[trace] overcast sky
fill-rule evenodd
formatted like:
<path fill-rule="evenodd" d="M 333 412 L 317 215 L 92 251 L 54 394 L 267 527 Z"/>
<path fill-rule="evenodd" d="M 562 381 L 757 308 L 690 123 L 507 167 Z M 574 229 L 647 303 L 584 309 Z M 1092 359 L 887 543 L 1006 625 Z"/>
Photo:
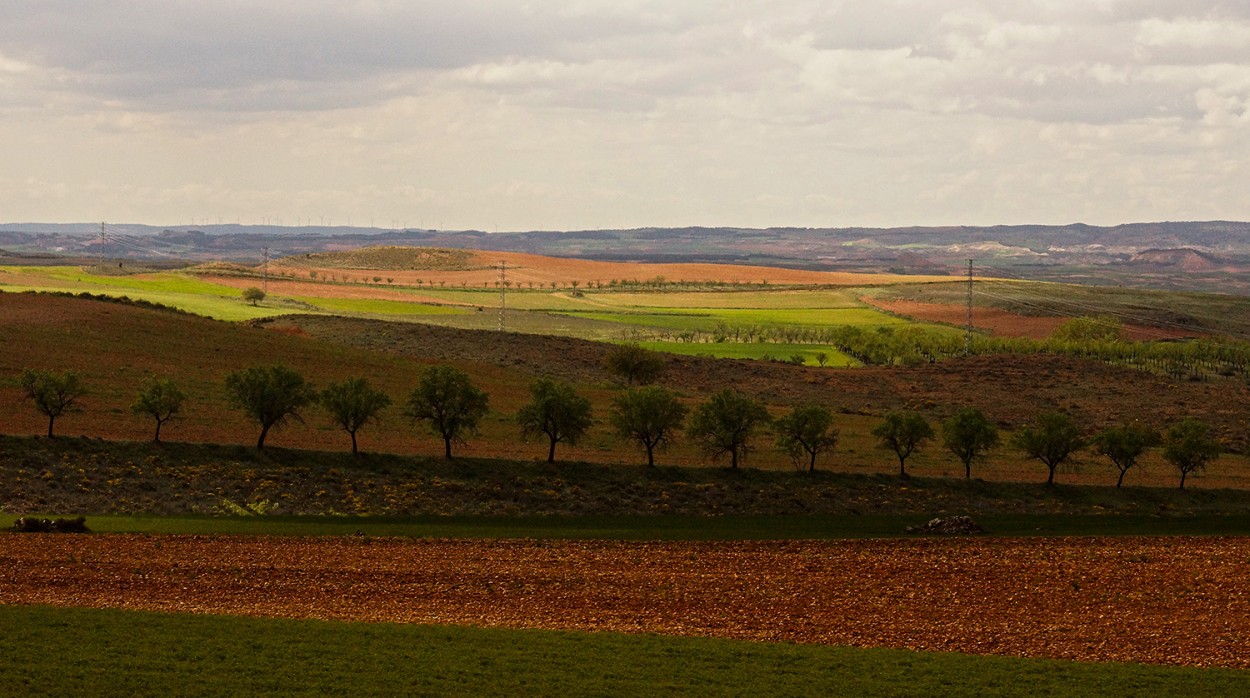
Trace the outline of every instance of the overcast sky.
<path fill-rule="evenodd" d="M 817 227 L 1250 219 L 1250 3 L 1243 0 L 984 0 L 771 0 L 724 2 L 696 0 L 580 0 L 516 2 L 469 0 L 4 0 L 0 7 L 0 221 L 151 223 L 267 222 L 519 230 L 701 225 Z"/>

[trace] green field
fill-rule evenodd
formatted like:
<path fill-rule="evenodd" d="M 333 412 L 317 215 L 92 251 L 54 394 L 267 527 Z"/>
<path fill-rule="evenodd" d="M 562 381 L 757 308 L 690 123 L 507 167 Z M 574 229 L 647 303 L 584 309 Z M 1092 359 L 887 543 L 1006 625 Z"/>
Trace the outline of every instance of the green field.
<path fill-rule="evenodd" d="M 89 293 L 131 298 L 174 307 L 192 313 L 225 321 L 241 321 L 295 312 L 310 312 L 310 308 L 292 299 L 269 299 L 257 307 L 241 301 L 241 291 L 233 287 L 205 282 L 192 275 L 176 272 L 136 275 L 103 275 L 86 272 L 77 267 L 0 267 L 0 271 L 18 275 L 24 283 L 0 284 L 0 290 L 7 292 L 56 292 Z"/>
<path fill-rule="evenodd" d="M 724 342 L 700 343 L 669 341 L 642 341 L 639 345 L 652 350 L 682 355 L 701 356 L 709 356 L 719 358 L 758 359 L 770 358 L 785 361 L 796 355 L 802 355 L 805 365 L 818 365 L 818 354 L 825 353 L 827 367 L 846 367 L 859 365 L 856 361 L 829 345 L 809 344 L 767 343 L 757 342 L 746 343 Z"/>
<path fill-rule="evenodd" d="M 1095 663 L 678 637 L 232 617 L 68 608 L 0 606 L 0 620 L 7 631 L 0 635 L 0 694 L 30 696 L 95 695 L 511 695 L 793 695 L 936 696 L 1239 695 L 1250 691 L 1250 672 L 1109 663 Z"/>
<path fill-rule="evenodd" d="M 428 315 L 454 315 L 469 312 L 465 309 L 424 303 L 377 299 L 366 299 L 323 297 L 294 297 L 297 301 L 330 313 L 341 314 L 354 314 L 392 316 L 413 315 L 423 316 Z"/>
<path fill-rule="evenodd" d="M 729 334 L 761 329 L 798 331 L 828 326 L 899 327 L 910 323 L 868 307 L 858 299 L 861 289 L 840 288 L 795 290 L 782 287 L 757 286 L 733 291 L 656 290 L 648 292 L 580 289 L 512 288 L 506 295 L 508 327 L 516 331 L 573 336 L 597 340 L 621 340 L 639 332 Z M 496 327 L 500 294 L 497 289 L 445 286 L 385 286 L 387 293 L 412 293 L 413 301 L 342 297 L 339 284 L 325 284 L 325 294 L 284 297 L 274 293 L 257 306 L 241 302 L 239 289 L 205 281 L 187 272 L 97 274 L 80 267 L 0 267 L 0 271 L 21 278 L 0 286 L 5 291 L 69 291 L 121 296 L 163 304 L 216 319 L 239 321 L 290 313 L 317 312 L 395 319 L 410 319 L 465 328 Z M 751 346 L 713 351 L 674 347 L 678 353 L 755 358 L 771 355 L 802 353 L 810 357 L 821 351 L 834 356 L 827 346 L 804 345 L 800 350 L 776 336 L 755 347 L 758 337 L 751 337 Z M 833 359 L 833 365 L 849 365 L 850 361 Z"/>

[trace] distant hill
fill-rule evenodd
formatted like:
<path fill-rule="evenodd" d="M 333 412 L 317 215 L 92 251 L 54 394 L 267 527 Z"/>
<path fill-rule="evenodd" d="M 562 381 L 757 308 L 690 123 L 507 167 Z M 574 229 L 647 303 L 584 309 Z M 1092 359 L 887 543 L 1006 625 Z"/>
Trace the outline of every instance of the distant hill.
<path fill-rule="evenodd" d="M 234 224 L 167 228 L 121 224 L 100 224 L 0 224 L 0 249 L 12 254 L 200 261 L 217 260 L 257 263 L 262 259 L 340 251 L 379 245 L 515 252 L 613 262 L 737 264 L 826 271 L 962 274 L 971 258 L 977 270 L 1034 279 L 1250 292 L 1250 222 L 1208 221 L 1139 223 L 1105 227 L 1076 224 L 1065 225 L 967 226 L 887 228 L 778 228 L 760 229 L 704 227 L 490 233 L 481 231 L 395 230 L 342 226 L 250 226 Z M 27 263 L 0 252 L 0 263 Z"/>
<path fill-rule="evenodd" d="M 1179 249 L 1154 249 L 1141 251 L 1133 255 L 1129 260 L 1129 264 L 1139 266 L 1149 266 L 1162 270 L 1172 270 L 1182 272 L 1211 272 L 1227 268 L 1231 264 L 1229 260 L 1191 248 Z"/>

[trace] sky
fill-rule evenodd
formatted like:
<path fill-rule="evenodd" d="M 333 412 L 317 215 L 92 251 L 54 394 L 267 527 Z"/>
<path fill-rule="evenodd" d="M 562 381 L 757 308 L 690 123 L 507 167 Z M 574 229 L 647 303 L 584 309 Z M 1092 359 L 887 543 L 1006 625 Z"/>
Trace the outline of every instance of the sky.
<path fill-rule="evenodd" d="M 5 0 L 0 6 L 0 221 L 143 223 L 168 226 L 216 223 L 318 224 L 479 230 L 563 230 L 660 226 L 818 227 L 1091 223 L 1098 225 L 1167 220 L 1250 220 L 1250 2 L 1203 0 L 867 0 L 859 3 L 830 0 L 578 0 L 517 2 L 465 0 Z"/>

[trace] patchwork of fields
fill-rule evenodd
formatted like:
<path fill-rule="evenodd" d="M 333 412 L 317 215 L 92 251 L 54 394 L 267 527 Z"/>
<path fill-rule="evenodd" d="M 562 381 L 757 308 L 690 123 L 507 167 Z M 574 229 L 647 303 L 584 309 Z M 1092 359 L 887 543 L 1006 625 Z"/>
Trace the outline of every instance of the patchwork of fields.
<path fill-rule="evenodd" d="M 1132 420 L 1160 428 L 1187 415 L 1209 422 L 1228 452 L 1191 483 L 1183 506 L 1217 518 L 1232 499 L 1217 489 L 1250 490 L 1245 419 L 1250 412 L 1250 387 L 1224 363 L 1178 378 L 1068 353 L 1002 354 L 868 366 L 830 340 L 831 328 L 851 328 L 865 341 L 917 333 L 961 343 L 961 286 L 944 277 L 863 276 L 709 265 L 628 265 L 489 253 L 369 253 L 278 260 L 267 270 L 213 266 L 179 271 L 62 267 L 0 267 L 0 434 L 0 470 L 8 480 L 0 511 L 63 513 L 221 512 L 227 501 L 241 512 L 394 515 L 539 513 L 623 515 L 735 513 L 726 502 L 745 502 L 743 513 L 863 515 L 925 511 L 926 484 L 904 480 L 882 490 L 872 479 L 898 470 L 870 433 L 886 412 L 911 408 L 936 423 L 963 406 L 978 407 L 1008 435 L 1043 410 L 1068 413 L 1089 430 Z M 0 533 L 0 603 L 123 607 L 165 611 L 628 632 L 1246 669 L 1245 538 L 997 539 L 831 542 L 630 543 L 472 540 L 459 542 L 386 539 L 144 536 L 29 537 Z M 623 388 L 603 364 L 608 343 L 627 341 L 666 353 L 664 383 L 690 408 L 725 386 L 759 397 L 774 417 L 804 403 L 829 406 L 842 438 L 821 468 L 837 475 L 804 493 L 794 464 L 764 437 L 746 465 L 770 479 L 724 481 L 687 475 L 712 464 L 698 445 L 679 438 L 643 483 L 600 474 L 641 462 L 638 450 L 616 437 L 605 415 Z M 255 438 L 255 425 L 231 406 L 221 385 L 230 371 L 281 361 L 323 384 L 362 374 L 399 404 L 429 364 L 451 363 L 491 396 L 481 432 L 457 451 L 470 459 L 431 466 L 442 444 L 392 409 L 360 432 L 362 449 L 378 455 L 340 463 L 348 438 L 316 409 L 271 437 L 273 453 L 238 456 Z M 1139 339 L 1241 334 L 1242 301 L 1147 293 L 1136 307 L 1129 293 L 1081 291 L 1074 302 L 1119 313 Z M 536 378 L 567 379 L 593 406 L 596 422 L 577 446 L 560 445 L 559 465 L 538 473 L 546 445 L 521 443 L 515 418 Z M 1059 286 L 985 282 L 979 328 L 984 334 L 1045 336 L 1073 313 Z M 25 368 L 77 371 L 89 389 L 81 411 L 59 418 L 56 432 L 75 441 L 33 439 L 47 424 L 24 400 L 15 378 Z M 130 412 L 138 384 L 149 376 L 173 377 L 190 398 L 184 413 L 162 433 L 177 444 L 156 457 L 124 445 L 150 438 L 151 421 Z M 975 466 L 975 481 L 950 501 L 974 508 L 995 482 L 1040 483 L 1046 470 L 1005 445 Z M 1129 476 L 1125 507 L 1175 515 L 1176 472 L 1153 450 Z M 995 507 L 1043 516 L 1105 509 L 1073 487 L 1028 494 L 996 492 Z M 916 476 L 960 482 L 963 466 L 934 444 L 908 462 Z M 1087 452 L 1058 478 L 1065 485 L 1113 485 L 1115 472 L 1106 461 Z M 183 312 L 24 291 L 95 294 L 157 303 Z M 255 306 L 241 300 L 242 289 L 266 285 L 269 294 Z M 89 501 L 93 511 L 52 511 Z M 492 502 L 491 508 L 467 509 L 466 499 Z M 604 480 L 592 493 L 584 477 Z"/>

